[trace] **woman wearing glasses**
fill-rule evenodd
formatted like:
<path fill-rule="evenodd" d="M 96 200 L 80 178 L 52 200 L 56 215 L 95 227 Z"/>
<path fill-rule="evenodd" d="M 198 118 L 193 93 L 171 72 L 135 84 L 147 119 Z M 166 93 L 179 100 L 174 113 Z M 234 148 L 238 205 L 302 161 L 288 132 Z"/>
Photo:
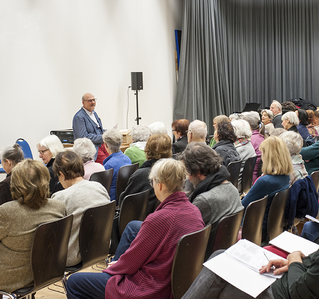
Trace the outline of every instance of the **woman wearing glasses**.
<path fill-rule="evenodd" d="M 59 138 L 55 135 L 49 135 L 44 138 L 37 144 L 37 148 L 39 153 L 39 157 L 41 158 L 48 169 L 50 174 L 50 193 L 51 195 L 58 191 L 63 190 L 63 188 L 54 172 L 52 168 L 56 155 L 60 152 L 64 151 L 64 148 L 62 143 Z"/>

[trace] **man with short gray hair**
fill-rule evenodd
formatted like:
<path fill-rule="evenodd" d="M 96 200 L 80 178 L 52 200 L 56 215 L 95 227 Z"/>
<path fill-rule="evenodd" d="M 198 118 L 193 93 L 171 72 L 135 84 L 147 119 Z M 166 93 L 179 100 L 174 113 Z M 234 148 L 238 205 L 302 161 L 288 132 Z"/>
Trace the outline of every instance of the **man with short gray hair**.
<path fill-rule="evenodd" d="M 274 119 L 273 117 L 272 122 L 274 126 L 274 128 L 283 128 L 282 123 L 281 125 L 282 108 L 281 104 L 278 101 L 274 100 L 271 105 L 270 108 L 274 115 Z"/>
<path fill-rule="evenodd" d="M 116 187 L 117 175 L 120 168 L 125 165 L 130 165 L 132 163 L 129 157 L 123 154 L 120 148 L 123 138 L 122 134 L 118 131 L 114 129 L 107 131 L 103 133 L 103 139 L 105 147 L 109 155 L 103 162 L 103 165 L 106 170 L 113 168 L 113 175 L 110 192 L 110 197 L 111 201 L 118 200 L 116 194 Z"/>
<path fill-rule="evenodd" d="M 207 126 L 205 122 L 198 120 L 194 120 L 194 121 L 190 123 L 188 130 L 187 136 L 188 140 L 188 143 L 195 142 L 206 142 L 207 130 Z"/>

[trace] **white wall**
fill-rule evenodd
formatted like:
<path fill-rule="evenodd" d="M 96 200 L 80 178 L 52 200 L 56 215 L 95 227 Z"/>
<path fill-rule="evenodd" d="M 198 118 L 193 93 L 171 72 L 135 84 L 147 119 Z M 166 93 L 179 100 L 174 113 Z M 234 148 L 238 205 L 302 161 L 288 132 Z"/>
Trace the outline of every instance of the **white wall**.
<path fill-rule="evenodd" d="M 159 120 L 164 122 L 170 134 L 173 114 L 173 102 L 176 90 L 175 61 L 175 47 L 174 30 L 182 27 L 182 0 L 24 0 L 0 0 L 1 9 L 0 18 L 0 88 L 1 92 L 0 119 L 0 148 L 12 145 L 19 136 L 25 138 L 32 147 L 33 154 L 37 157 L 36 144 L 52 130 L 71 128 L 73 115 L 81 108 L 81 96 L 87 92 L 93 93 L 98 99 L 96 110 L 102 121 L 104 128 L 111 128 L 118 122 L 120 129 L 126 128 L 126 113 L 128 96 L 129 94 L 129 128 L 136 124 L 135 96 L 132 90 L 128 91 L 128 87 L 131 83 L 131 71 L 143 71 L 144 90 L 139 92 L 139 108 L 142 119 L 140 124 L 146 125 Z"/>

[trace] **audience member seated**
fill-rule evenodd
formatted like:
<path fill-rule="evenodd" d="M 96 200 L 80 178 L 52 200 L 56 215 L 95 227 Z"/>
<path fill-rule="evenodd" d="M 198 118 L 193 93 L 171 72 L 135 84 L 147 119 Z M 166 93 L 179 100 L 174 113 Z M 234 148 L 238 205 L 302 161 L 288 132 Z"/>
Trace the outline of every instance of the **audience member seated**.
<path fill-rule="evenodd" d="M 132 163 L 129 157 L 123 154 L 120 149 L 123 139 L 123 137 L 121 133 L 114 129 L 112 129 L 103 133 L 103 138 L 104 144 L 109 155 L 103 162 L 103 165 L 106 170 L 113 168 L 113 176 L 111 185 L 110 194 L 111 201 L 118 200 L 116 194 L 116 186 L 117 176 L 119 169 L 123 166 L 127 165 L 131 165 Z"/>
<path fill-rule="evenodd" d="M 312 172 L 319 170 L 319 141 L 318 141 L 313 144 L 309 146 L 305 147 L 302 148 L 300 152 L 304 161 L 305 161 L 305 166 L 307 171 L 310 176 Z"/>
<path fill-rule="evenodd" d="M 315 118 L 315 114 L 313 110 L 306 110 L 306 111 L 308 115 L 308 123 L 307 128 L 310 135 L 316 140 L 317 140 L 318 136 L 318 130 L 317 132 L 316 126 L 319 125 L 319 118 L 316 117 Z M 319 117 L 319 113 L 318 116 Z"/>
<path fill-rule="evenodd" d="M 297 109 L 295 112 L 297 116 L 299 119 L 299 123 L 297 126 L 298 131 L 299 133 L 305 141 L 310 135 L 310 134 L 307 128 L 308 124 L 308 116 L 307 112 L 303 109 Z"/>
<path fill-rule="evenodd" d="M 50 195 L 49 187 L 50 175 L 48 170 L 41 162 L 29 159 L 26 159 L 14 167 L 12 171 L 11 188 L 13 201 L 7 202 L 0 206 L 0 290 L 11 292 L 31 284 L 33 279 L 30 260 L 33 233 L 40 224 L 56 220 L 66 216 L 66 211 L 65 206 L 61 201 L 48 199 Z"/>
<path fill-rule="evenodd" d="M 273 112 L 267 109 L 265 109 L 261 111 L 262 121 L 265 127 L 265 135 L 266 133 L 268 137 L 269 136 L 271 131 L 274 129 L 274 126 L 272 122 L 273 116 L 274 118 Z"/>
<path fill-rule="evenodd" d="M 299 120 L 298 117 L 295 112 L 290 111 L 286 113 L 282 116 L 282 125 L 284 129 L 288 131 L 292 131 L 298 133 L 299 133 L 297 126 L 299 124 Z"/>
<path fill-rule="evenodd" d="M 94 158 L 96 153 L 96 149 L 93 143 L 90 139 L 86 138 L 79 138 L 74 141 L 73 150 L 77 155 L 81 158 L 84 165 L 84 174 L 83 178 L 86 180 L 89 180 L 92 174 L 98 172 L 104 171 L 105 170 L 102 164 L 94 162 Z"/>
<path fill-rule="evenodd" d="M 309 221 L 304 224 L 301 234 L 301 238 L 302 237 L 311 241 L 319 244 L 319 223 L 313 222 L 314 221 Z"/>
<path fill-rule="evenodd" d="M 204 224 L 198 208 L 191 204 L 182 190 L 186 174 L 183 163 L 172 159 L 162 159 L 154 164 L 149 177 L 157 197 L 161 203 L 154 213 L 150 214 L 143 222 L 137 221 L 130 222 L 124 231 L 115 255 L 116 262 L 101 273 L 77 273 L 70 276 L 67 283 L 67 298 L 150 298 L 155 299 L 172 298 L 171 285 L 171 270 L 177 243 L 182 236 L 203 228 Z"/>
<path fill-rule="evenodd" d="M 297 108 L 295 104 L 291 101 L 286 101 L 281 104 L 282 109 L 282 113 L 285 114 L 287 112 L 291 111 L 293 112 L 297 110 Z"/>
<path fill-rule="evenodd" d="M 41 158 L 48 169 L 50 174 L 51 179 L 50 180 L 50 193 L 51 195 L 56 192 L 62 190 L 63 190 L 63 188 L 59 181 L 57 176 L 55 176 L 52 167 L 54 161 L 57 154 L 60 152 L 64 151 L 64 148 L 62 143 L 59 138 L 55 135 L 49 135 L 41 140 L 37 145 L 38 153 L 39 151 L 39 157 Z"/>
<path fill-rule="evenodd" d="M 282 123 L 281 119 L 282 113 L 282 107 L 280 103 L 278 101 L 274 100 L 270 106 L 270 110 L 273 112 L 274 118 L 273 116 L 272 122 L 274 126 L 274 128 L 282 128 Z"/>
<path fill-rule="evenodd" d="M 7 174 L 5 179 L 4 180 L 0 182 L 0 205 L 7 202 L 12 201 L 11 191 L 10 190 L 11 176 L 11 172 L 14 167 L 25 158 L 22 150 L 18 144 L 14 144 L 13 146 L 8 148 L 3 151 L 1 157 L 1 161 L 3 168 Z"/>
<path fill-rule="evenodd" d="M 192 142 L 204 142 L 206 145 L 207 127 L 207 126 L 205 122 L 198 120 L 194 120 L 194 121 L 190 123 L 187 134 L 188 144 Z"/>
<path fill-rule="evenodd" d="M 234 119 L 238 119 L 238 114 L 233 114 L 229 116 L 229 118 L 225 115 L 219 115 L 214 118 L 213 121 L 214 133 L 216 130 L 216 128 L 219 122 L 220 123 L 221 121 L 225 121 L 229 122 L 231 121 L 230 117 L 232 117 Z M 216 142 L 214 138 L 215 137 L 213 137 L 210 142 L 210 147 L 213 147 L 216 143 Z"/>
<path fill-rule="evenodd" d="M 202 215 L 205 225 L 212 224 L 212 231 L 216 230 L 216 224 L 223 216 L 229 216 L 238 212 L 243 209 L 237 189 L 226 179 L 229 177 L 229 173 L 224 165 L 221 165 L 221 159 L 215 151 L 205 144 L 198 142 L 191 142 L 186 148 L 182 156 L 189 178 L 195 188 L 189 199 L 194 205 L 198 207 Z"/>
<path fill-rule="evenodd" d="M 100 183 L 92 181 L 83 180 L 84 170 L 83 163 L 80 157 L 74 152 L 70 151 L 66 151 L 58 154 L 53 165 L 54 172 L 58 177 L 65 190 L 63 190 L 53 194 L 52 198 L 56 199 L 64 203 L 67 211 L 67 215 L 73 214 L 73 222 L 69 242 L 68 249 L 67 266 L 72 266 L 81 262 L 81 256 L 79 250 L 79 230 L 82 217 L 85 210 L 92 207 L 103 205 L 109 202 L 109 196 L 105 188 Z"/>
<path fill-rule="evenodd" d="M 306 299 L 319 298 L 319 290 L 318 286 L 319 272 L 319 250 L 306 257 L 298 250 L 288 255 L 287 259 L 272 260 L 260 270 L 260 273 L 269 272 L 273 271 L 272 266 L 275 266 L 274 274 L 284 274 L 281 278 L 276 281 L 256 298 L 261 299 L 298 298 Z M 233 298 L 248 299 L 252 297 L 233 286 L 211 271 L 207 268 L 203 267 L 200 273 L 182 299 L 202 299 Z M 222 250 L 214 253 L 210 258 L 214 257 L 222 252 Z"/>
<path fill-rule="evenodd" d="M 294 170 L 290 175 L 290 185 L 292 185 L 297 180 L 305 178 L 308 174 L 305 167 L 304 162 L 301 155 L 299 154 L 303 146 L 303 140 L 300 134 L 290 131 L 286 131 L 288 132 L 285 132 L 279 136 L 285 143 L 286 144 L 288 149 L 291 156 L 293 166 Z"/>
<path fill-rule="evenodd" d="M 273 130 L 272 129 L 270 136 L 274 136 L 278 137 L 282 134 L 286 132 L 287 131 L 283 128 L 278 128 Z"/>
<path fill-rule="evenodd" d="M 186 147 L 188 143 L 187 138 L 187 132 L 190 122 L 186 119 L 178 119 L 180 120 L 175 120 L 172 124 L 172 131 L 176 141 L 172 144 L 172 148 L 173 154 L 177 154 L 183 152 Z"/>
<path fill-rule="evenodd" d="M 166 133 L 167 135 L 167 130 L 163 122 L 158 122 L 160 121 L 156 122 L 155 122 L 149 125 L 149 127 L 148 127 L 151 133 L 151 135 L 154 134 L 164 134 Z"/>
<path fill-rule="evenodd" d="M 144 163 L 146 159 L 146 155 L 144 151 L 146 144 L 147 141 L 151 134 L 149 129 L 145 126 L 141 125 L 137 125 L 132 128 L 131 134 L 133 142 L 129 145 L 131 146 L 125 150 L 124 154 L 129 157 L 132 163 L 132 164 L 139 163 L 139 167 L 141 167 L 143 163 Z"/>
<path fill-rule="evenodd" d="M 214 133 L 214 138 L 217 143 L 213 146 L 213 149 L 219 154 L 222 159 L 222 164 L 226 166 L 231 162 L 237 161 L 241 160 L 240 156 L 235 147 L 233 143 L 237 140 L 236 135 L 235 135 L 233 127 L 230 122 L 226 121 L 221 121 L 217 126 Z"/>
<path fill-rule="evenodd" d="M 258 175 L 258 170 L 260 169 L 261 157 L 261 151 L 259 150 L 260 144 L 264 141 L 265 137 L 265 129 L 264 124 L 260 122 L 260 117 L 258 113 L 254 111 L 250 111 L 252 112 L 246 112 L 242 113 L 242 118 L 248 122 L 250 126 L 252 131 L 251 142 L 255 150 L 257 157 L 253 175 L 253 182 L 257 179 Z"/>
<path fill-rule="evenodd" d="M 248 158 L 257 156 L 254 148 L 249 140 L 252 134 L 249 123 L 243 119 L 239 119 L 237 120 L 233 120 L 231 123 L 234 129 L 237 139 L 234 143 L 236 149 L 241 157 L 242 163 L 239 175 L 238 184 L 238 189 L 241 190 L 242 174 L 245 163 Z M 257 177 L 257 168 L 256 170 L 256 179 Z"/>
<path fill-rule="evenodd" d="M 263 164 L 262 168 L 263 176 L 259 177 L 246 196 L 243 198 L 242 203 L 245 208 L 252 202 L 260 199 L 267 195 L 268 195 L 268 199 L 263 224 L 263 240 L 265 241 L 267 237 L 267 224 L 269 209 L 274 195 L 278 192 L 286 189 L 289 187 L 290 175 L 293 171 L 293 167 L 289 151 L 283 140 L 278 137 L 270 136 L 261 143 L 260 148 L 262 155 Z"/>
<path fill-rule="evenodd" d="M 126 189 L 121 194 L 119 200 L 120 206 L 125 196 L 136 193 L 151 189 L 151 192 L 149 196 L 149 200 L 146 212 L 146 216 L 147 215 L 155 210 L 160 203 L 156 197 L 154 190 L 150 185 L 148 177 L 154 164 L 160 159 L 165 158 L 172 158 L 172 153 L 171 138 L 166 134 L 155 134 L 150 136 L 145 147 L 145 151 L 147 159 L 139 169 L 133 173 L 129 179 Z"/>

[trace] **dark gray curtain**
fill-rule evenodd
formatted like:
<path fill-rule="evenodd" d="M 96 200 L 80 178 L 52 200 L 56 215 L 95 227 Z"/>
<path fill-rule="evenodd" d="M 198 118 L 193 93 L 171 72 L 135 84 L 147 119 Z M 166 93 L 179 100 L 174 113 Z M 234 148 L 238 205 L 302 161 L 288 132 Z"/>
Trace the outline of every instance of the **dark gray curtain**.
<path fill-rule="evenodd" d="M 176 99 L 174 107 L 174 119 L 185 118 L 190 120 L 199 119 L 207 123 L 209 132 L 213 132 L 213 118 L 220 114 L 229 114 L 243 109 L 247 102 L 256 102 L 261 103 L 261 108 L 268 106 L 275 99 L 281 102 L 296 98 L 301 98 L 318 103 L 319 80 L 319 0 L 185 0 L 183 21 L 179 78 Z"/>

